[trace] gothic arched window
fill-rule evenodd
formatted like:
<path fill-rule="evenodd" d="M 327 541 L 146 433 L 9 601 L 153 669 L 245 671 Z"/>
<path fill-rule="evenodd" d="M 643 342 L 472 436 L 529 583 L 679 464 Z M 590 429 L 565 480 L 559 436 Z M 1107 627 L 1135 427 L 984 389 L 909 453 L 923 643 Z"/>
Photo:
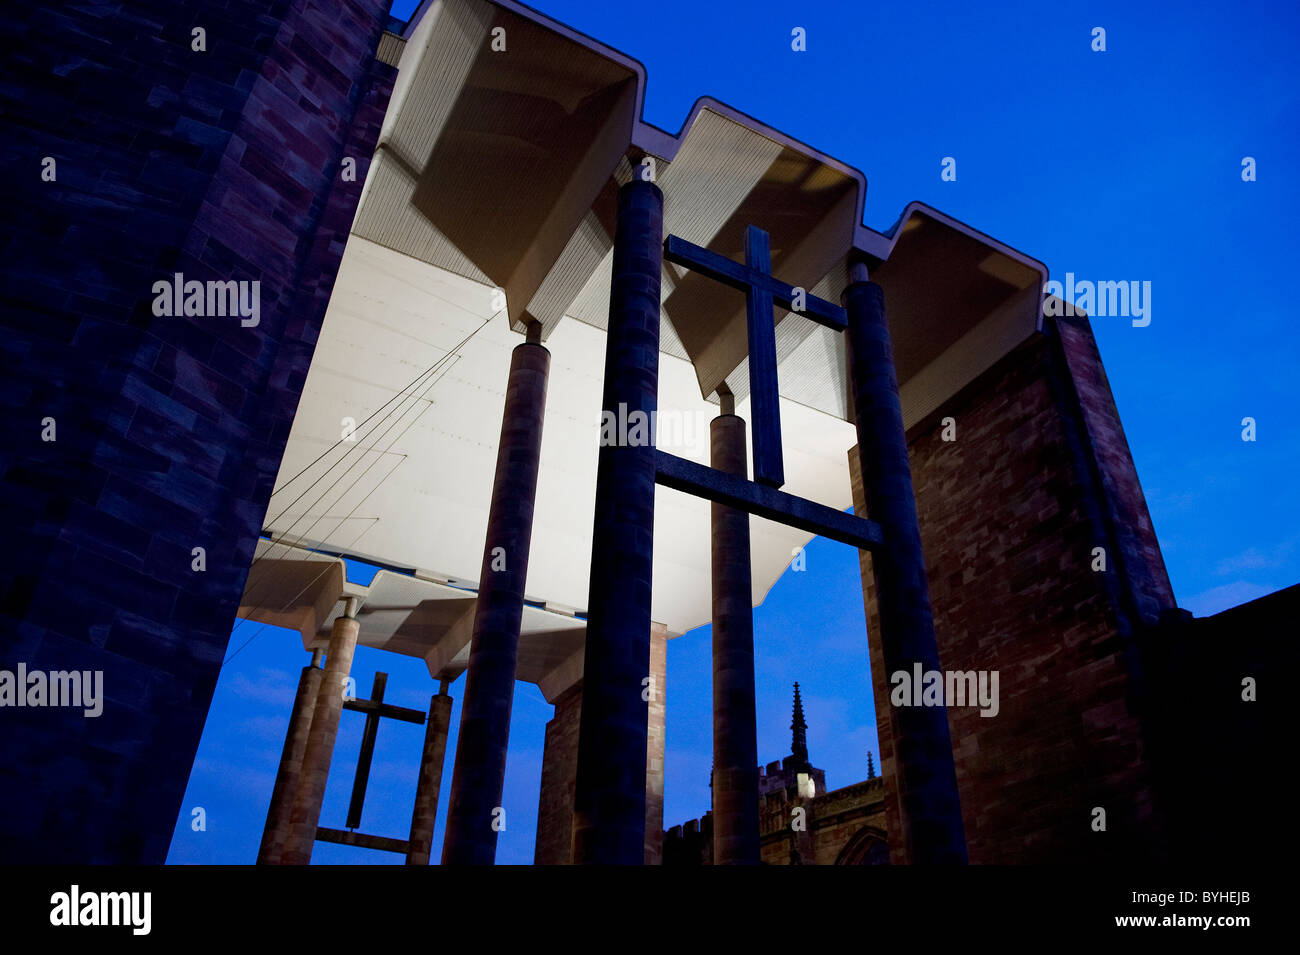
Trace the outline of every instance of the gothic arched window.
<path fill-rule="evenodd" d="M 864 826 L 852 835 L 836 859 L 835 865 L 889 865 L 889 852 L 884 831 L 872 826 Z"/>

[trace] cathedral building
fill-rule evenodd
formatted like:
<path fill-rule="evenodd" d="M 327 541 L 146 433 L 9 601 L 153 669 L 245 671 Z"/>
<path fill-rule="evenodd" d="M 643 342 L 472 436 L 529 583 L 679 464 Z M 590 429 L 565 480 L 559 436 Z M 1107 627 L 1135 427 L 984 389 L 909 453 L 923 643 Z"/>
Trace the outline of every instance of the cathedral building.
<path fill-rule="evenodd" d="M 759 769 L 761 860 L 764 865 L 889 865 L 884 799 L 884 780 L 876 775 L 873 755 L 868 753 L 866 779 L 828 792 L 823 770 L 813 767 L 809 759 L 802 702 L 797 681 L 794 686 L 791 754 Z M 713 812 L 666 831 L 663 850 L 663 865 L 713 865 Z"/>

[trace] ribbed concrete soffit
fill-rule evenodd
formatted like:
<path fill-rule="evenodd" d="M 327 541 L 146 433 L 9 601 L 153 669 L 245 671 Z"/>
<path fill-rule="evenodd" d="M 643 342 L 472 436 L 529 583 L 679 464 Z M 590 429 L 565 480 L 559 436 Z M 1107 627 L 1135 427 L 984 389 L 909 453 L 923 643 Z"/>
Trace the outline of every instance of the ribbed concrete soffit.
<path fill-rule="evenodd" d="M 861 225 L 866 183 L 862 174 L 718 102 L 699 100 L 679 134 L 666 133 L 639 120 L 646 75 L 637 62 L 519 4 L 482 0 L 439 0 L 425 5 L 407 29 L 397 85 L 353 231 L 369 240 L 505 292 L 510 324 L 517 331 L 538 320 L 546 339 L 565 316 L 604 330 L 607 320 L 616 194 L 644 152 L 651 154 L 665 199 L 665 231 L 740 261 L 745 227 L 753 224 L 770 233 L 774 274 L 834 302 L 846 284 L 846 258 L 855 247 L 884 262 L 872 271 L 887 291 L 900 381 L 907 382 L 941 358 L 951 389 L 932 383 L 911 390 L 929 407 L 967 382 L 950 379 L 977 373 L 1038 326 L 1041 303 L 1022 291 L 1047 277 L 1041 265 L 924 206 L 909 206 L 893 234 L 883 236 Z M 749 393 L 744 298 L 739 292 L 668 264 L 664 267 L 662 351 L 692 363 L 702 397 L 713 402 L 722 384 L 742 399 Z M 778 311 L 776 335 L 781 396 L 847 421 L 843 337 L 801 317 Z M 977 327 L 989 332 L 988 348 L 969 334 Z M 905 407 L 911 422 L 923 412 Z M 976 354 L 946 354 L 956 347 Z"/>
<path fill-rule="evenodd" d="M 627 150 L 637 109 L 638 79 L 635 70 L 512 10 L 479 0 L 447 0 L 430 8 L 409 37 L 396 92 L 379 146 L 377 168 L 353 230 L 364 237 L 505 291 L 512 321 L 520 325 L 532 317 L 553 324 L 585 280 L 597 257 L 583 253 L 583 221 L 600 210 L 600 194 Z M 578 254 L 558 269 L 558 286 L 572 285 L 566 300 L 537 316 L 524 311 L 567 248 Z M 564 297 L 553 282 L 540 306 Z M 585 266 L 581 279 L 565 277 Z"/>

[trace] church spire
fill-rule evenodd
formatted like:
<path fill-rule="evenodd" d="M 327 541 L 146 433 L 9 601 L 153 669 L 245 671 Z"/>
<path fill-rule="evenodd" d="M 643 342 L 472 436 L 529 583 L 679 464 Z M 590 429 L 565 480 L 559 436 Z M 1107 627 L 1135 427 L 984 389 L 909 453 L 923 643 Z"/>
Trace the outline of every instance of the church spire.
<path fill-rule="evenodd" d="M 806 736 L 806 726 L 798 683 L 797 680 L 794 684 L 794 694 L 793 717 L 791 726 L 792 732 L 792 754 L 799 763 L 807 764 L 809 759 Z"/>

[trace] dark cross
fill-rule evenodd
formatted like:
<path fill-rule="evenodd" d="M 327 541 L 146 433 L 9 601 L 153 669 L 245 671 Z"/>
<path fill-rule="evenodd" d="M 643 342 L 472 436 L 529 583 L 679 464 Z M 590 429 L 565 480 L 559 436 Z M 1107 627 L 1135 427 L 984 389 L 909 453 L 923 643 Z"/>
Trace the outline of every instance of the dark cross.
<path fill-rule="evenodd" d="M 348 829 L 356 829 L 360 824 L 363 803 L 367 787 L 380 718 L 392 718 L 419 724 L 425 723 L 425 715 L 422 711 L 383 703 L 387 677 L 387 673 L 375 672 L 370 700 L 351 700 L 343 702 L 344 709 L 366 713 L 366 718 L 346 825 Z"/>
<path fill-rule="evenodd" d="M 844 309 L 772 277 L 769 235 L 751 224 L 745 232 L 745 264 L 738 263 L 724 256 L 671 235 L 664 242 L 665 259 L 746 293 L 753 463 L 755 482 L 779 489 L 784 483 L 784 477 L 778 392 L 774 305 L 779 305 L 841 333 L 848 325 Z"/>

